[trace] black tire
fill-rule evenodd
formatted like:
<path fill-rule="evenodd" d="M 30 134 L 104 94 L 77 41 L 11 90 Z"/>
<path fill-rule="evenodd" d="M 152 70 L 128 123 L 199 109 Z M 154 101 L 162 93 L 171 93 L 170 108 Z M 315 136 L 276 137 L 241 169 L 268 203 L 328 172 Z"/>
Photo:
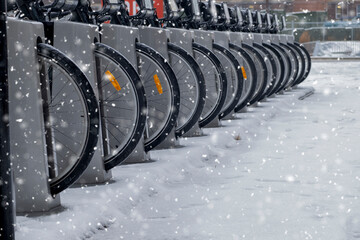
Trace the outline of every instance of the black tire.
<path fill-rule="evenodd" d="M 267 86 L 268 77 L 267 76 L 268 74 L 266 64 L 260 53 L 253 47 L 247 44 L 242 43 L 242 47 L 246 50 L 247 50 L 249 54 L 253 54 L 254 63 L 256 60 L 260 64 L 258 65 L 255 63 L 255 66 L 258 66 L 260 68 L 258 72 L 257 77 L 258 86 L 254 96 L 253 97 L 249 104 L 251 105 L 259 101 L 263 95 Z M 263 73 L 259 75 L 259 72 Z"/>
<path fill-rule="evenodd" d="M 290 58 L 291 66 L 292 66 L 290 69 L 290 79 L 289 81 L 285 87 L 285 89 L 291 87 L 295 82 L 296 81 L 299 70 L 299 63 L 294 50 L 290 48 L 287 44 L 281 43 L 280 42 L 280 46 L 284 48 Z"/>
<path fill-rule="evenodd" d="M 269 80 L 266 88 L 263 94 L 260 98 L 259 101 L 260 101 L 266 97 L 270 95 L 269 94 L 275 86 L 276 84 L 277 68 L 274 57 L 273 56 L 265 47 L 259 44 L 255 43 L 253 43 L 254 48 L 258 50 L 259 51 L 263 52 L 263 53 L 267 58 L 271 67 L 271 74 L 272 75 L 268 74 L 268 78 Z"/>
<path fill-rule="evenodd" d="M 248 76 L 245 80 L 244 78 L 244 82 L 245 84 L 247 80 L 250 86 L 247 88 L 249 89 L 244 89 L 246 92 L 242 94 L 241 98 L 238 104 L 234 109 L 235 113 L 240 111 L 245 107 L 250 104 L 250 102 L 255 93 L 257 84 L 257 76 L 255 64 L 248 53 L 242 48 L 240 46 L 230 43 L 229 44 L 230 50 L 234 52 L 234 54 L 239 54 L 244 62 L 246 62 L 247 63 L 242 65 L 247 65 L 249 68 L 249 72 L 245 75 L 250 75 L 250 79 Z M 245 86 L 242 87 L 245 88 Z"/>
<path fill-rule="evenodd" d="M 227 61 L 228 64 L 224 65 L 224 66 L 228 65 L 230 67 L 234 74 L 233 76 L 227 76 L 227 80 L 228 82 L 227 87 L 227 91 L 225 103 L 219 116 L 220 120 L 226 116 L 231 113 L 238 104 L 241 97 L 242 92 L 243 88 L 243 83 L 244 81 L 240 63 L 238 62 L 236 58 L 229 50 L 218 44 L 213 43 L 213 46 L 215 55 L 217 55 L 220 60 Z M 235 89 L 234 89 L 230 86 L 235 86 Z M 229 84 L 230 81 L 233 81 L 233 83 Z"/>
<path fill-rule="evenodd" d="M 98 139 L 99 127 L 99 119 L 97 99 L 87 78 L 77 65 L 61 52 L 50 45 L 38 43 L 37 48 L 37 53 L 40 66 L 41 92 L 43 99 L 44 118 L 45 122 L 47 149 L 47 153 L 49 160 L 49 182 L 51 194 L 55 195 L 69 187 L 78 179 L 88 166 L 92 158 Z M 58 88 L 63 74 L 66 78 L 64 86 Z M 66 111 L 64 116 L 65 107 L 69 107 L 74 111 Z M 76 130 L 80 128 L 84 130 L 81 133 Z M 69 117 L 63 120 L 62 116 Z M 73 94 L 69 99 L 69 93 Z M 83 119 L 79 123 L 78 119 Z M 68 121 L 74 120 L 70 124 Z M 79 145 L 76 141 L 81 141 Z M 66 156 L 61 155 L 66 152 Z M 59 171 L 57 176 L 54 174 Z M 76 134 L 76 138 L 72 135 Z M 62 169 L 60 165 L 64 166 Z M 55 161 L 56 157 L 58 162 Z"/>
<path fill-rule="evenodd" d="M 304 57 L 305 55 L 306 70 L 303 77 L 300 81 L 295 84 L 298 85 L 304 81 L 306 79 L 310 72 L 311 68 L 311 59 L 310 55 L 303 45 L 299 44 L 298 42 L 294 42 L 294 45 L 300 48 L 300 49 L 303 53 Z"/>
<path fill-rule="evenodd" d="M 279 69 L 277 73 L 277 80 L 275 85 L 272 90 L 268 93 L 268 96 L 271 96 L 276 93 L 279 88 L 280 88 L 282 84 L 285 80 L 285 69 L 284 60 L 282 56 L 277 49 L 275 49 L 272 45 L 265 43 L 263 43 L 264 48 L 265 47 L 275 55 L 276 62 L 277 60 L 279 64 Z"/>
<path fill-rule="evenodd" d="M 280 45 L 272 43 L 271 46 L 273 46 L 281 55 L 283 59 L 284 65 L 284 78 L 279 87 L 276 91 L 275 93 L 279 93 L 280 91 L 284 90 L 290 80 L 291 72 L 290 67 L 291 69 L 291 63 L 290 58 L 287 54 L 286 52 Z"/>
<path fill-rule="evenodd" d="M 300 49 L 298 47 L 291 43 L 288 43 L 288 47 L 289 46 L 296 52 L 299 63 L 299 72 L 297 77 L 295 81 L 291 87 L 295 86 L 301 80 L 305 73 L 305 58 L 302 53 Z"/>
<path fill-rule="evenodd" d="M 204 127 L 216 118 L 217 118 L 220 113 L 222 108 L 224 105 L 226 97 L 227 85 L 227 81 L 225 72 L 223 67 L 218 58 L 207 48 L 197 43 L 193 43 L 193 49 L 195 58 L 199 63 L 199 58 L 205 59 L 209 65 L 210 64 L 211 69 L 215 71 L 216 74 L 214 75 L 216 79 L 214 83 L 216 87 L 216 97 L 215 102 L 210 102 L 211 106 L 210 106 L 209 110 L 206 108 L 210 101 L 209 102 L 208 91 L 206 94 L 206 99 L 205 104 L 201 119 L 199 121 L 199 126 Z M 203 71 L 210 66 L 202 66 L 204 64 L 199 64 L 202 71 L 206 80 L 208 76 L 205 74 L 209 73 Z M 209 82 L 205 82 L 207 91 L 209 87 L 212 84 L 208 81 Z M 207 111 L 205 115 L 203 115 L 204 111 Z"/>
<path fill-rule="evenodd" d="M 102 43 L 96 43 L 94 52 L 97 70 L 97 77 L 99 93 L 100 110 L 104 156 L 104 162 L 105 170 L 109 170 L 123 162 L 133 151 L 143 136 L 145 127 L 147 112 L 147 104 L 145 95 L 145 91 L 140 78 L 137 72 L 130 62 L 116 50 Z M 106 71 L 108 71 L 116 76 L 115 81 L 121 87 L 120 91 L 114 88 L 106 75 Z"/>
<path fill-rule="evenodd" d="M 200 68 L 200 67 L 192 56 L 186 51 L 180 47 L 172 43 L 168 43 L 168 50 L 170 61 L 171 66 L 177 78 L 181 94 L 180 98 L 181 97 L 179 113 L 177 124 L 175 132 L 176 136 L 179 137 L 190 130 L 199 120 L 205 104 L 206 90 L 205 80 Z M 180 122 L 182 118 L 184 121 Z"/>
<path fill-rule="evenodd" d="M 148 116 L 147 120 L 148 126 L 146 130 L 144 148 L 145 146 L 145 151 L 149 151 L 157 146 L 165 140 L 165 139 L 176 125 L 177 118 L 179 113 L 180 103 L 180 91 L 177 79 L 172 69 L 167 60 L 156 51 L 147 45 L 136 42 L 136 49 L 139 65 L 139 72 L 144 86 L 147 99 L 148 109 Z M 157 74 L 161 75 L 165 90 L 161 92 L 156 93 L 156 85 L 152 79 Z M 164 106 L 167 108 L 165 112 L 160 113 L 159 106 Z M 154 131 L 152 130 L 150 124 L 158 124 Z M 147 64 L 148 68 L 144 70 L 141 66 L 147 66 L 143 64 Z M 161 101 L 165 100 L 164 104 L 158 100 L 160 99 Z M 152 72 L 148 72 L 149 69 Z"/>

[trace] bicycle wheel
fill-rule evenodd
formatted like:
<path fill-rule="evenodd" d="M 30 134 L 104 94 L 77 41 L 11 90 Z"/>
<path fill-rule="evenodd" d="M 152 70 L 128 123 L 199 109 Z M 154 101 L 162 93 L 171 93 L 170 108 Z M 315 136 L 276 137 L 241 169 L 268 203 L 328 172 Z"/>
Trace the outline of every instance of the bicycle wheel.
<path fill-rule="evenodd" d="M 299 44 L 298 42 L 294 42 L 295 47 L 296 46 L 302 51 L 304 56 L 305 56 L 305 60 L 306 70 L 304 74 L 304 75 L 300 81 L 295 84 L 298 85 L 306 79 L 310 72 L 311 68 L 311 59 L 310 55 L 303 45 Z"/>
<path fill-rule="evenodd" d="M 268 75 L 267 70 L 266 64 L 263 58 L 259 52 L 251 46 L 243 43 L 242 46 L 243 47 L 245 51 L 247 51 L 250 56 L 252 56 L 253 61 L 254 61 L 257 73 L 257 85 L 255 93 L 250 102 L 250 106 L 251 105 L 259 101 L 265 91 L 267 84 L 268 77 L 266 76 Z"/>
<path fill-rule="evenodd" d="M 231 51 L 242 63 L 241 69 L 243 73 L 244 78 L 244 82 L 243 91 L 241 95 L 241 97 L 238 104 L 233 111 L 237 112 L 241 111 L 243 108 L 250 104 L 250 102 L 255 93 L 257 84 L 257 74 L 255 64 L 248 53 L 239 46 L 231 43 L 229 43 L 229 46 Z"/>
<path fill-rule="evenodd" d="M 303 76 L 305 72 L 305 58 L 302 53 L 300 49 L 293 44 L 292 43 L 288 43 L 288 46 L 292 48 L 296 53 L 299 64 L 299 71 L 297 77 L 295 81 L 292 85 L 291 87 L 295 86 L 301 79 Z"/>
<path fill-rule="evenodd" d="M 299 69 L 299 64 L 297 59 L 296 54 L 289 46 L 283 43 L 280 43 L 280 46 L 284 48 L 290 59 L 291 64 L 290 65 L 290 78 L 288 82 L 284 88 L 288 88 L 294 83 L 297 78 L 297 76 Z"/>
<path fill-rule="evenodd" d="M 275 87 L 276 83 L 277 68 L 275 60 L 272 54 L 263 46 L 259 44 L 255 43 L 253 43 L 253 47 L 259 51 L 260 52 L 261 52 L 264 57 L 264 61 L 267 65 L 268 77 L 268 83 L 265 90 L 263 94 L 260 98 L 259 101 L 260 101 L 266 97 L 268 96 L 268 95 L 272 90 Z"/>
<path fill-rule="evenodd" d="M 272 90 L 268 93 L 268 96 L 275 94 L 285 80 L 286 75 L 285 74 L 285 68 L 284 61 L 282 55 L 278 52 L 279 51 L 272 46 L 272 45 L 265 43 L 263 43 L 263 46 L 269 50 L 274 56 L 274 60 L 276 61 L 279 68 L 275 85 Z"/>
<path fill-rule="evenodd" d="M 133 151 L 142 137 L 144 132 L 146 120 L 146 104 L 145 91 L 139 76 L 134 68 L 129 61 L 114 49 L 97 41 L 95 45 L 94 54 L 95 58 L 97 79 L 97 85 L 99 92 L 99 105 L 100 109 L 104 166 L 106 171 L 123 162 Z"/>
<path fill-rule="evenodd" d="M 43 108 L 45 127 L 46 150 L 49 162 L 49 181 L 51 194 L 56 194 L 67 188 L 77 180 L 85 170 L 92 158 L 98 139 L 98 133 L 99 117 L 97 100 L 90 84 L 81 70 L 68 58 L 61 52 L 49 45 L 41 43 L 37 43 L 37 54 L 40 72 L 41 89 L 41 93 L 43 100 Z"/>
<path fill-rule="evenodd" d="M 179 115 L 177 119 L 176 134 L 179 137 L 190 130 L 198 121 L 204 108 L 205 102 L 206 91 L 205 80 L 203 75 L 199 66 L 193 57 L 183 49 L 171 43 L 168 43 L 168 50 L 170 62 L 172 68 L 177 78 L 181 94 L 180 106 L 179 111 Z"/>
<path fill-rule="evenodd" d="M 227 80 L 227 90 L 225 102 L 220 114 L 219 116 L 220 120 L 232 112 L 238 103 L 241 97 L 243 86 L 243 76 L 240 64 L 235 57 L 229 50 L 218 44 L 213 44 L 213 51 L 223 65 L 224 66 Z"/>
<path fill-rule="evenodd" d="M 206 98 L 205 105 L 200 118 L 199 124 L 200 128 L 205 126 L 215 119 L 219 115 L 224 104 L 225 103 L 227 87 L 227 81 L 225 72 L 223 67 L 218 58 L 208 49 L 197 43 L 193 43 L 194 58 L 198 63 L 203 74 L 206 80 Z"/>
<path fill-rule="evenodd" d="M 291 73 L 290 69 L 291 65 L 291 62 L 289 57 L 285 51 L 280 45 L 272 43 L 271 46 L 273 46 L 280 54 L 283 60 L 284 66 L 284 76 L 283 80 L 280 85 L 278 89 L 277 88 L 275 93 L 279 93 L 280 91 L 284 90 L 285 86 L 286 86 L 290 79 Z"/>
<path fill-rule="evenodd" d="M 149 151 L 159 145 L 169 134 L 176 124 L 180 106 L 180 91 L 177 79 L 172 69 L 167 60 L 162 57 L 158 52 L 146 45 L 141 43 L 136 43 L 136 50 L 138 58 L 138 70 L 144 86 L 147 100 L 148 111 L 147 122 L 146 121 L 147 127 L 145 131 L 145 151 Z"/>

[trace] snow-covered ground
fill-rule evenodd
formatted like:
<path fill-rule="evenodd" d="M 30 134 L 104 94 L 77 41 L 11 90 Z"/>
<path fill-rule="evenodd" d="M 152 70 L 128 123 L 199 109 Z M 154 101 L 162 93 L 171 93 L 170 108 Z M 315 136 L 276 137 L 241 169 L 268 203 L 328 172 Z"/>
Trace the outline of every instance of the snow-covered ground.
<path fill-rule="evenodd" d="M 360 239 L 360 233 L 360 75 L 360 62 L 314 62 L 311 74 L 301 88 L 270 99 L 245 113 L 238 114 L 238 120 L 224 121 L 221 128 L 205 129 L 206 136 L 195 138 L 181 139 L 182 148 L 151 152 L 152 162 L 117 167 L 113 172 L 114 181 L 106 185 L 83 188 L 71 188 L 61 195 L 63 210 L 57 213 L 39 217 L 17 217 L 17 240 L 42 239 L 56 240 L 89 239 L 147 239 L 151 240 L 180 239 L 261 239 Z M 315 87 L 315 94 L 303 100 L 297 98 L 305 92 L 304 87 Z"/>

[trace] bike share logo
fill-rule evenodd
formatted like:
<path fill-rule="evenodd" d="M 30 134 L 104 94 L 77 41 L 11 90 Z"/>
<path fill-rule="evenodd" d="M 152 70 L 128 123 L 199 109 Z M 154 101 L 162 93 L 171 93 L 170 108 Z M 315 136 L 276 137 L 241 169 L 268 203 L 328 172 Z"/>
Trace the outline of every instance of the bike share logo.
<path fill-rule="evenodd" d="M 128 11 L 129 11 L 129 15 L 134 15 L 140 10 L 138 5 L 136 1 L 137 0 L 127 0 L 125 1 Z M 156 8 L 156 10 L 158 18 L 163 18 L 163 0 L 155 0 L 153 1 L 154 5 L 154 8 Z"/>

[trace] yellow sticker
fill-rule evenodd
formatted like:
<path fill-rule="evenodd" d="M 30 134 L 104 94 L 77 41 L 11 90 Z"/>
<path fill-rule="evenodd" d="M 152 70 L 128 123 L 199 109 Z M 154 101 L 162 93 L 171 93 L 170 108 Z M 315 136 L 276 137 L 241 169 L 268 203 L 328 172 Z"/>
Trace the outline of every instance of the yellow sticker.
<path fill-rule="evenodd" d="M 241 68 L 243 76 L 244 79 L 247 80 L 247 77 L 246 72 L 243 66 L 241 66 Z"/>
<path fill-rule="evenodd" d="M 110 71 L 106 71 L 105 74 L 116 90 L 119 91 L 121 90 L 121 88 L 118 82 L 111 72 Z"/>
<path fill-rule="evenodd" d="M 160 94 L 164 93 L 163 92 L 162 86 L 160 82 L 159 78 L 156 73 L 153 77 L 154 77 L 154 81 L 156 85 L 157 89 L 159 93 Z"/>

